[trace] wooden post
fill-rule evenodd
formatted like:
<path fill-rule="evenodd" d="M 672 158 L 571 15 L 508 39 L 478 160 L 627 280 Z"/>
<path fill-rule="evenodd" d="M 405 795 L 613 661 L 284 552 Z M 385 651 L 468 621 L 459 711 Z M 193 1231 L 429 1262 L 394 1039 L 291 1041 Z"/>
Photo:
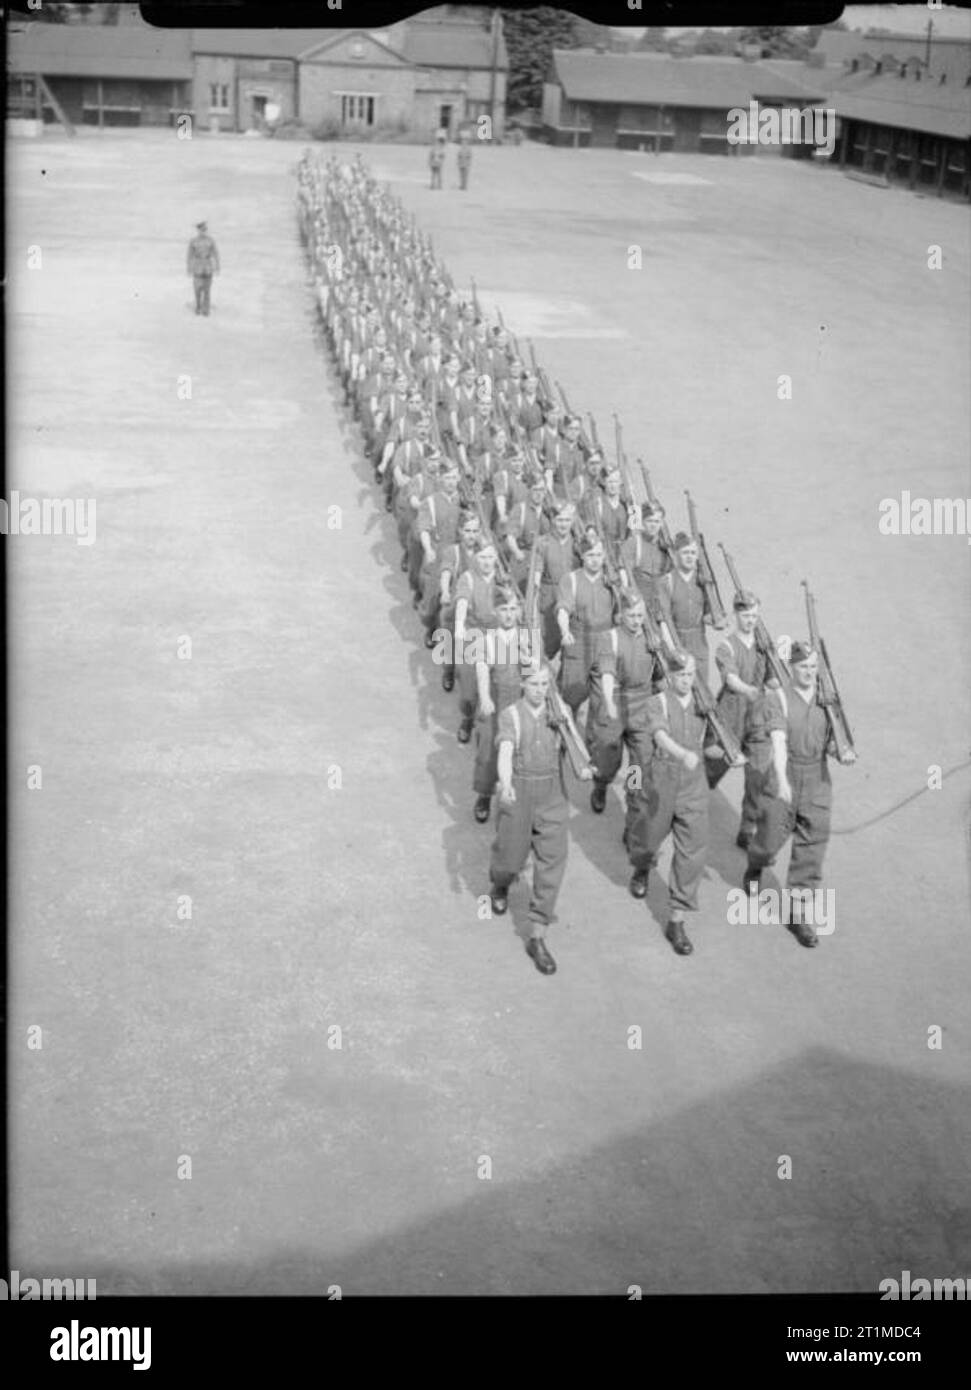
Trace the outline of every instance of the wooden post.
<path fill-rule="evenodd" d="M 871 156 L 871 152 L 873 132 L 873 124 L 867 123 L 865 127 L 866 133 L 862 165 L 863 172 L 869 172 L 872 163 Z"/>
<path fill-rule="evenodd" d="M 892 127 L 889 132 L 889 138 L 886 158 L 885 175 L 889 181 L 894 179 L 896 171 L 896 151 L 898 131 Z"/>
<path fill-rule="evenodd" d="M 98 124 L 99 130 L 103 130 L 104 126 L 103 84 L 103 80 L 99 78 L 97 83 L 98 103 Z"/>
<path fill-rule="evenodd" d="M 947 143 L 945 139 L 941 138 L 938 142 L 940 149 L 940 166 L 938 170 L 936 184 L 936 191 L 938 196 L 942 196 L 944 189 L 944 184 L 947 168 L 948 158 Z"/>

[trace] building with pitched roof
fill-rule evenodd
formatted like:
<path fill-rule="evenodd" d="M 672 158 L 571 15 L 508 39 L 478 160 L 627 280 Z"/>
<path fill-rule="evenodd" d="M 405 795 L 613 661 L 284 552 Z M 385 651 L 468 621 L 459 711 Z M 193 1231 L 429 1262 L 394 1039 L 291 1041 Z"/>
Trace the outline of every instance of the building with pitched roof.
<path fill-rule="evenodd" d="M 823 71 L 830 80 L 828 100 L 839 115 L 837 158 L 839 165 L 920 190 L 971 197 L 971 42 L 959 38 L 932 39 L 890 35 L 871 36 L 824 31 L 817 46 L 829 60 Z"/>
<path fill-rule="evenodd" d="M 7 51 L 7 114 L 63 120 L 69 127 L 74 124 L 113 125 L 170 124 L 190 107 L 193 64 L 188 31 L 154 29 L 144 24 L 120 24 L 116 27 L 25 22 L 9 28 Z"/>
<path fill-rule="evenodd" d="M 764 146 L 732 146 L 727 142 L 730 109 L 747 109 L 753 100 L 766 109 L 784 106 L 811 107 L 820 103 L 824 93 L 812 82 L 813 71 L 802 64 L 803 76 L 798 80 L 772 63 L 728 57 L 685 56 L 648 52 L 619 53 L 594 50 L 557 50 L 553 52 L 551 79 L 544 85 L 542 121 L 544 137 L 552 143 L 685 152 L 718 152 L 773 148 Z"/>
<path fill-rule="evenodd" d="M 187 112 L 205 129 L 233 132 L 264 128 L 271 110 L 278 120 L 297 119 L 309 127 L 350 134 L 395 126 L 430 138 L 439 127 L 452 134 L 485 114 L 491 118 L 493 136 L 501 136 L 504 124 L 508 60 L 499 12 L 483 8 L 481 14 L 442 6 L 379 30 L 315 29 L 231 29 L 160 30 L 145 24 L 135 12 L 119 27 L 80 24 L 52 25 L 27 21 L 10 29 L 7 68 L 19 91 L 7 114 L 39 114 L 43 92 L 51 94 L 44 113 L 48 118 L 58 103 L 73 121 L 100 124 L 167 124 Z"/>

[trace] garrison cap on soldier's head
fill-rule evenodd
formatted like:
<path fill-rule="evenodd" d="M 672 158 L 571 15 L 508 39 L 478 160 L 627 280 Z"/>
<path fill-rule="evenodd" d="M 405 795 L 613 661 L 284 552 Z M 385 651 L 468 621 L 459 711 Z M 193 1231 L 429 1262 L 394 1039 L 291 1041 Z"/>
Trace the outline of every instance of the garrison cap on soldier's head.
<path fill-rule="evenodd" d="M 545 481 L 542 475 L 537 474 L 533 472 L 529 472 L 525 476 L 526 485 L 531 489 L 539 488 L 545 491 Z"/>
<path fill-rule="evenodd" d="M 195 224 L 197 229 L 201 231 L 207 231 L 207 221 L 200 221 Z"/>
<path fill-rule="evenodd" d="M 745 589 L 736 591 L 733 601 L 733 607 L 735 611 L 742 611 L 754 609 L 759 606 L 760 602 L 759 598 L 751 591 Z"/>
<path fill-rule="evenodd" d="M 494 600 L 494 606 L 497 608 L 508 606 L 519 606 L 519 595 L 513 587 L 501 583 L 496 586 Z"/>
<path fill-rule="evenodd" d="M 592 534 L 588 533 L 585 537 L 580 547 L 581 555 L 585 557 L 588 554 L 597 549 L 603 550 L 604 546 L 600 536 L 595 533 Z"/>
<path fill-rule="evenodd" d="M 545 677 L 548 681 L 551 677 L 551 668 L 545 660 L 536 658 L 520 663 L 520 677 L 523 684 L 538 677 Z"/>
<path fill-rule="evenodd" d="M 790 654 L 790 665 L 795 665 L 800 664 L 809 660 L 816 654 L 814 649 L 810 643 L 799 640 L 792 643 Z"/>
<path fill-rule="evenodd" d="M 649 501 L 645 501 L 641 507 L 641 512 L 642 520 L 662 520 L 665 514 L 663 508 L 660 504 Z"/>
<path fill-rule="evenodd" d="M 677 674 L 686 670 L 694 658 L 690 653 L 683 651 L 677 651 L 667 656 L 667 662 L 668 670 L 673 674 Z"/>
<path fill-rule="evenodd" d="M 556 508 L 556 517 L 567 517 L 572 519 L 576 512 L 576 509 L 573 503 L 567 501 L 562 503 Z"/>
<path fill-rule="evenodd" d="M 441 470 L 442 474 L 454 473 L 458 474 L 459 466 L 455 460 L 445 455 L 442 461 Z"/>
<path fill-rule="evenodd" d="M 680 530 L 675 536 L 673 542 L 673 547 L 677 552 L 687 547 L 695 545 L 694 537 Z"/>

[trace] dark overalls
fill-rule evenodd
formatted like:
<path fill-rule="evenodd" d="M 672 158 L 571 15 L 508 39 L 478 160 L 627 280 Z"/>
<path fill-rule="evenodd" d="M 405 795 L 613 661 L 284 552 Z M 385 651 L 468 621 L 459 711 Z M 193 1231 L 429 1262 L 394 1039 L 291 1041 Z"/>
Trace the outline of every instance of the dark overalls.
<path fill-rule="evenodd" d="M 634 869 L 655 868 L 660 848 L 669 833 L 673 836 L 674 850 L 669 881 L 670 921 L 682 920 L 687 911 L 697 911 L 697 897 L 708 848 L 708 789 L 702 756 L 707 722 L 697 714 L 693 695 L 686 710 L 677 695 L 671 690 L 649 697 L 646 707 L 646 728 L 652 738 L 662 729 L 680 746 L 696 753 L 700 762 L 691 771 L 656 744 L 637 809 L 628 833 L 628 854 Z"/>
<path fill-rule="evenodd" d="M 508 888 L 525 866 L 531 850 L 534 858 L 533 884 L 528 916 L 535 935 L 543 935 L 554 914 L 554 908 L 567 863 L 569 805 L 562 782 L 560 736 L 549 724 L 545 703 L 536 715 L 522 698 L 502 711 L 498 721 L 497 745 L 510 741 L 514 746 L 512 784 L 517 798 L 512 804 L 499 800 L 490 867 L 491 880 L 496 889 Z"/>

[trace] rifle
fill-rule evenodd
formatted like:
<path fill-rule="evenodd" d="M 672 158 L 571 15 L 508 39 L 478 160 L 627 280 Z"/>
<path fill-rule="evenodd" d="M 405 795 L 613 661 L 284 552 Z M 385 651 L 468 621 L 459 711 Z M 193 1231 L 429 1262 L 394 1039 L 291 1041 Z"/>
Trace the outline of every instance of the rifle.
<path fill-rule="evenodd" d="M 790 673 L 786 664 L 781 658 L 761 615 L 757 619 L 754 633 L 756 644 L 765 661 L 768 674 L 781 686 L 787 685 L 790 679 Z M 732 558 L 720 541 L 719 544 L 725 563 L 736 592 L 742 592 L 743 587 Z"/>
<path fill-rule="evenodd" d="M 479 320 L 481 316 L 479 303 L 477 295 L 476 284 L 474 278 L 471 279 L 472 301 L 475 322 Z"/>
<path fill-rule="evenodd" d="M 626 495 L 624 499 L 628 507 L 637 506 L 639 511 L 646 496 L 643 486 L 638 488 L 635 482 L 635 477 L 630 468 L 628 459 L 623 447 L 622 428 L 618 415 L 614 412 L 615 434 L 615 445 L 617 457 L 617 465 L 622 478 Z"/>
<path fill-rule="evenodd" d="M 802 585 L 805 589 L 810 641 L 813 648 L 819 652 L 818 691 L 819 703 L 823 706 L 829 724 L 832 741 L 839 761 L 855 761 L 856 752 L 852 734 L 845 713 L 824 640 L 820 636 L 816 617 L 815 602 L 807 581 L 803 579 Z"/>
<path fill-rule="evenodd" d="M 534 375 L 536 376 L 540 392 L 544 400 L 553 400 L 553 395 L 548 378 L 543 368 L 539 366 L 531 339 L 527 341 L 531 367 Z"/>
<path fill-rule="evenodd" d="M 595 420 L 592 413 L 588 412 L 588 418 L 590 426 L 590 435 L 593 445 L 596 450 L 601 451 L 601 445 Z"/>
<path fill-rule="evenodd" d="M 655 507 L 662 507 L 653 489 L 649 472 L 643 461 L 639 458 L 638 462 L 648 501 Z M 659 534 L 662 548 L 666 551 L 669 557 L 673 557 L 673 540 L 666 518 L 662 518 Z"/>
<path fill-rule="evenodd" d="M 696 509 L 690 494 L 686 489 L 685 494 L 687 501 L 690 531 L 699 551 L 698 575 L 701 586 L 704 591 L 713 624 L 717 627 L 725 626 L 727 620 L 715 577 L 710 562 L 703 534 L 698 529 Z"/>

